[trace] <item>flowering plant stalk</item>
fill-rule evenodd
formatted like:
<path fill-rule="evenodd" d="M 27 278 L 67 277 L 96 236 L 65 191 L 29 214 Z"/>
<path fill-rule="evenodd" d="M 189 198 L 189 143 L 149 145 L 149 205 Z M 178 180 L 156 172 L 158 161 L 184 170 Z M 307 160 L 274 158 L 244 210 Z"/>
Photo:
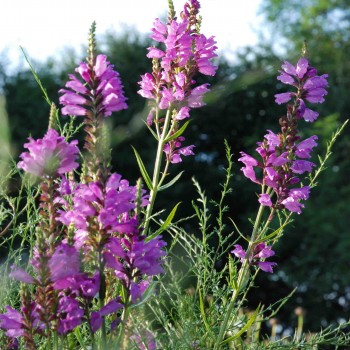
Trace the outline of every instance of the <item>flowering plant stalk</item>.
<path fill-rule="evenodd" d="M 150 197 L 145 220 L 145 232 L 147 232 L 152 214 L 153 207 L 158 191 L 165 189 L 175 182 L 181 175 L 176 176 L 168 184 L 162 185 L 168 174 L 170 165 L 182 161 L 182 156 L 194 155 L 193 145 L 183 147 L 182 144 L 185 140 L 183 134 L 190 121 L 186 121 L 181 127 L 182 122 L 190 117 L 191 108 L 198 108 L 204 105 L 203 98 L 208 89 L 209 84 L 204 84 L 194 87 L 195 82 L 194 77 L 199 74 L 214 76 L 217 68 L 210 60 L 217 56 L 215 52 L 216 48 L 214 37 L 207 37 L 200 33 L 201 18 L 199 16 L 200 3 L 196 0 L 189 0 L 177 19 L 172 0 L 169 0 L 169 14 L 165 25 L 157 18 L 153 25 L 151 38 L 165 47 L 163 48 L 149 47 L 147 57 L 152 59 L 153 71 L 142 76 L 139 93 L 150 101 L 151 108 L 147 120 L 148 127 L 158 143 L 152 179 L 147 173 L 137 152 L 135 151 L 144 179 L 150 191 Z M 164 153 L 165 155 L 165 164 L 162 172 Z"/>
<path fill-rule="evenodd" d="M 261 185 L 261 193 L 258 198 L 260 204 L 246 252 L 238 243 L 231 253 L 240 258 L 242 263 L 227 311 L 222 323 L 214 349 L 219 349 L 223 341 L 225 332 L 237 299 L 249 275 L 251 265 L 256 265 L 263 271 L 273 273 L 273 268 L 277 263 L 264 261 L 276 253 L 265 242 L 271 241 L 275 243 L 278 238 L 279 230 L 267 236 L 268 230 L 276 212 L 283 209 L 300 214 L 304 205 L 299 201 L 309 199 L 310 186 L 300 186 L 300 174 L 310 173 L 315 164 L 302 159 L 311 158 L 311 151 L 316 145 L 317 135 L 301 141 L 297 127 L 300 119 L 310 122 L 314 122 L 319 114 L 306 107 L 304 100 L 313 103 L 322 103 L 327 92 L 325 89 L 328 85 L 327 79 L 328 75 L 318 76 L 315 68 L 310 65 L 306 57 L 302 56 L 294 67 L 289 61 L 284 63 L 277 79 L 286 84 L 293 86 L 298 91 L 284 93 L 275 95 L 277 104 L 285 103 L 294 98 L 293 102 L 287 105 L 287 114 L 280 118 L 281 133 L 276 134 L 269 130 L 263 142 L 258 142 L 257 151 L 262 158 L 261 162 L 241 151 L 242 156 L 239 160 L 245 164 L 242 170 L 245 176 L 252 181 Z M 257 178 L 253 167 L 258 167 L 262 169 L 262 179 Z M 267 218 L 264 223 L 264 213 L 265 207 L 271 207 Z M 282 226 L 288 224 L 291 215 L 289 214 L 286 221 Z M 276 196 L 274 204 L 272 199 L 272 195 Z M 306 54 L 306 47 L 302 51 Z"/>

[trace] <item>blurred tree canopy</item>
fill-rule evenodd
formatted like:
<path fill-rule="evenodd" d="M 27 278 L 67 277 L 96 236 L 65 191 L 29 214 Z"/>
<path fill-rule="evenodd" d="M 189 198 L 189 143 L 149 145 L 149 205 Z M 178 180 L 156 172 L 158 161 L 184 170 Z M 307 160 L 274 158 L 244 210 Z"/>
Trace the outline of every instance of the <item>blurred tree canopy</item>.
<path fill-rule="evenodd" d="M 233 192 L 228 204 L 231 208 L 228 215 L 235 219 L 243 232 L 249 234 L 251 228 L 247 218 L 253 217 L 257 207 L 256 192 L 260 190 L 241 175 L 238 159 L 240 151 L 252 152 L 268 129 L 278 131 L 278 118 L 284 114 L 285 107 L 274 104 L 274 94 L 286 89 L 275 79 L 282 59 L 296 62 L 304 38 L 308 43 L 310 61 L 319 71 L 330 75 L 330 88 L 325 105 L 317 106 L 320 116 L 315 124 L 305 124 L 301 127 L 306 137 L 316 133 L 319 135 L 320 153 L 324 150 L 326 141 L 342 120 L 346 119 L 350 106 L 350 101 L 348 97 L 350 72 L 349 10 L 345 1 L 310 1 L 263 0 L 262 9 L 271 28 L 279 37 L 273 39 L 286 43 L 283 54 L 274 52 L 272 42 L 266 42 L 256 47 L 245 47 L 237 53 L 237 62 L 233 64 L 220 57 L 218 74 L 209 80 L 213 91 L 206 97 L 207 106 L 191 113 L 192 122 L 186 131 L 186 142 L 196 145 L 194 157 L 186 157 L 183 162 L 172 167 L 171 172 L 173 176 L 184 169 L 182 179 L 164 195 L 159 193 L 157 209 L 165 208 L 168 213 L 177 202 L 182 201 L 178 217 L 189 215 L 191 211 L 191 200 L 196 196 L 190 177 L 195 177 L 206 191 L 209 198 L 218 198 L 221 189 L 218 184 L 224 178 L 225 154 L 223 140 L 227 139 L 232 148 L 235 162 Z M 319 326 L 348 317 L 350 297 L 350 282 L 348 253 L 350 246 L 349 224 L 350 210 L 347 201 L 350 197 L 350 186 L 348 180 L 350 137 L 347 129 L 337 145 L 328 170 L 320 179 L 321 186 L 312 191 L 311 199 L 306 204 L 306 209 L 287 231 L 278 247 L 276 260 L 279 265 L 274 275 L 261 274 L 260 288 L 255 289 L 251 299 L 254 304 L 262 300 L 265 306 L 287 295 L 296 286 L 300 286 L 293 298 L 280 312 L 281 323 L 294 326 L 296 318 L 292 310 L 297 306 L 302 306 L 307 310 L 306 327 L 315 331 Z M 150 41 L 136 33 L 128 31 L 120 35 L 111 32 L 98 39 L 101 53 L 105 53 L 120 73 L 128 99 L 129 109 L 109 117 L 113 163 L 113 169 L 129 179 L 133 184 L 140 174 L 130 146 L 137 148 L 150 171 L 155 151 L 155 145 L 144 123 L 149 110 L 147 103 L 137 92 L 140 75 L 151 70 L 151 62 L 145 58 Z M 6 99 L 12 140 L 17 158 L 29 133 L 34 137 L 41 137 L 47 128 L 49 109 L 29 69 L 10 74 L 6 74 L 6 66 L 0 64 L 2 91 Z M 64 86 L 67 76 L 84 57 L 71 50 L 67 50 L 62 58 L 53 58 L 42 64 L 36 64 L 35 68 L 52 101 L 58 103 L 58 90 Z M 195 231 L 195 227 L 189 225 L 188 229 Z"/>

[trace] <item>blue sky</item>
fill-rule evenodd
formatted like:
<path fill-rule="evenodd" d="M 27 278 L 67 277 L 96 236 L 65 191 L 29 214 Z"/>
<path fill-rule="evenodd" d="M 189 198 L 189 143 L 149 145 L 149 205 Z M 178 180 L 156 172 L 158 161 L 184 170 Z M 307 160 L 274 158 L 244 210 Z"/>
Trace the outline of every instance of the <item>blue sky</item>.
<path fill-rule="evenodd" d="M 31 59 L 40 60 L 53 55 L 65 46 L 78 47 L 86 40 L 88 30 L 93 20 L 97 21 L 97 35 L 109 29 L 119 30 L 123 24 L 133 26 L 143 33 L 149 33 L 154 19 L 167 12 L 167 0 L 59 0 L 13 0 L 2 2 L 1 6 L 2 14 L 0 22 L 0 52 L 5 50 L 12 61 L 16 63 L 21 54 L 18 46 L 23 46 Z M 259 23 L 257 12 L 260 0 L 201 0 L 201 13 L 203 17 L 202 31 L 206 36 L 216 35 L 219 49 L 223 50 L 230 58 L 233 54 L 236 48 L 250 43 L 254 44 L 257 40 L 254 30 L 258 29 Z M 185 0 L 174 0 L 175 8 L 180 13 Z"/>

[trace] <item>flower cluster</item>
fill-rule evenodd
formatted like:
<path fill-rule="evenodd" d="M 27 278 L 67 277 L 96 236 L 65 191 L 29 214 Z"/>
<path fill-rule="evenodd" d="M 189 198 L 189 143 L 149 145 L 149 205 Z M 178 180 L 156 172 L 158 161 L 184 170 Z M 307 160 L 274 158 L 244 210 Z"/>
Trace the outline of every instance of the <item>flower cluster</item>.
<path fill-rule="evenodd" d="M 119 73 L 114 70 L 112 65 L 107 60 L 106 55 L 98 55 L 93 65 L 83 62 L 75 69 L 80 78 L 73 74 L 68 75 L 70 79 L 65 85 L 67 89 L 61 89 L 60 92 L 62 95 L 59 100 L 64 107 L 62 109 L 62 114 L 66 115 L 83 116 L 92 113 L 98 116 L 110 116 L 112 112 L 119 111 L 127 108 L 126 101 L 124 94 L 123 87 Z"/>
<path fill-rule="evenodd" d="M 262 259 L 266 259 L 276 254 L 271 248 L 263 242 L 254 246 L 251 253 L 247 258 L 247 253 L 243 250 L 242 246 L 238 244 L 234 245 L 235 249 L 230 252 L 240 259 L 243 264 L 244 259 L 248 258 L 249 264 L 257 266 L 262 270 L 266 272 L 273 273 L 273 267 L 277 265 L 277 263 L 273 262 L 262 261 Z"/>
<path fill-rule="evenodd" d="M 280 209 L 285 208 L 290 211 L 300 214 L 304 206 L 299 200 L 308 200 L 310 191 L 309 186 L 296 187 L 300 182 L 300 175 L 311 172 L 315 164 L 307 159 L 311 159 L 311 151 L 317 144 L 317 136 L 315 135 L 303 140 L 298 136 L 297 120 L 303 117 L 306 121 L 313 121 L 317 117 L 317 113 L 306 108 L 303 98 L 310 102 L 323 102 L 323 96 L 328 92 L 324 89 L 327 85 L 327 75 L 317 76 L 317 71 L 311 67 L 305 58 L 301 58 L 295 67 L 286 61 L 282 66 L 283 71 L 278 78 L 282 82 L 298 87 L 298 93 L 291 92 L 275 95 L 278 103 L 287 102 L 295 95 L 295 103 L 287 106 L 287 115 L 280 119 L 281 132 L 276 134 L 270 130 L 265 136 L 263 142 L 258 142 L 257 152 L 261 158 L 261 162 L 242 151 L 239 160 L 245 165 L 241 169 L 246 177 L 252 181 L 261 185 L 263 189 L 269 188 L 259 195 L 259 201 L 262 205 Z M 255 168 L 261 169 L 261 176 L 257 175 Z M 271 199 L 273 194 L 277 195 L 275 200 Z"/>
<path fill-rule="evenodd" d="M 193 151 L 194 145 L 187 146 L 185 147 L 181 147 L 182 142 L 186 139 L 182 136 L 179 137 L 175 139 L 176 140 L 171 141 L 164 146 L 164 151 L 168 160 L 172 163 L 178 163 L 182 161 L 181 156 L 181 155 L 185 156 L 194 155 Z"/>
<path fill-rule="evenodd" d="M 75 238 L 75 246 L 79 248 L 83 247 L 87 249 L 91 248 L 86 242 L 89 237 L 89 232 L 92 230 L 96 231 L 95 224 L 107 234 L 118 233 L 134 233 L 138 232 L 138 223 L 136 219 L 127 214 L 136 208 L 136 187 L 130 186 L 127 180 L 122 179 L 121 175 L 114 173 L 109 177 L 105 186 L 98 182 L 90 182 L 86 184 L 79 184 L 71 188 L 65 179 L 66 185 L 63 193 L 72 194 L 72 208 L 65 199 L 62 202 L 66 211 L 60 211 L 59 220 L 67 226 L 73 223 L 76 229 Z M 147 196 L 144 194 L 141 205 L 144 206 L 147 204 Z"/>
<path fill-rule="evenodd" d="M 289 92 L 277 94 L 275 95 L 276 103 L 280 104 L 288 102 L 295 96 L 296 116 L 299 118 L 303 118 L 305 121 L 312 122 L 316 120 L 319 114 L 315 111 L 308 109 L 305 104 L 305 100 L 311 103 L 324 103 L 324 96 L 327 95 L 326 87 L 328 87 L 328 83 L 327 81 L 328 75 L 324 74 L 320 76 L 317 75 L 317 70 L 313 67 L 310 66 L 308 60 L 302 56 L 295 66 L 286 61 L 283 63 L 281 74 L 276 78 L 285 84 L 291 85 L 297 88 L 297 92 Z"/>
<path fill-rule="evenodd" d="M 147 240 L 140 229 L 136 211 L 148 204 L 148 195 L 140 188 L 131 185 L 118 174 L 114 173 L 105 178 L 94 181 L 79 183 L 66 178 L 65 173 L 77 168 L 76 158 L 78 153 L 77 141 L 67 142 L 54 129 L 50 129 L 43 139 L 36 140 L 32 139 L 25 146 L 30 151 L 22 154 L 18 167 L 28 172 L 42 177 L 40 204 L 40 221 L 37 228 L 36 242 L 31 261 L 33 275 L 14 265 L 9 276 L 23 283 L 33 285 L 32 292 L 24 298 L 20 312 L 8 307 L 6 313 L 0 315 L 0 328 L 4 330 L 15 350 L 18 346 L 18 337 L 23 337 L 27 349 L 35 349 L 35 335 L 53 332 L 64 335 L 72 331 L 84 322 L 89 322 L 90 331 L 95 332 L 104 324 L 106 315 L 113 314 L 111 328 L 115 328 L 120 322 L 120 310 L 140 300 L 151 282 L 151 277 L 163 272 L 161 265 L 166 254 L 162 248 L 166 245 L 160 236 Z M 106 292 L 106 275 L 110 278 L 108 286 L 125 286 L 124 296 L 115 296 L 114 291 L 109 291 L 108 298 Z M 98 67 L 96 74 L 103 77 L 103 67 Z M 104 302 L 96 307 L 96 295 L 97 297 Z M 110 272 L 111 268 L 114 272 L 114 280 Z"/>
<path fill-rule="evenodd" d="M 146 237 L 133 235 L 124 235 L 119 238 L 111 238 L 106 245 L 106 249 L 104 254 L 104 258 L 106 262 L 106 266 L 114 270 L 114 272 L 118 279 L 122 280 L 124 285 L 130 292 L 132 303 L 140 299 L 149 285 L 149 281 L 143 279 L 143 276 L 153 276 L 164 272 L 161 266 L 162 258 L 167 254 L 161 249 L 167 244 L 158 236 L 147 242 Z"/>
<path fill-rule="evenodd" d="M 141 88 L 138 93 L 144 97 L 154 101 L 156 110 L 171 109 L 173 118 L 173 132 L 176 132 L 179 121 L 189 117 L 191 108 L 197 108 L 205 105 L 203 98 L 204 94 L 209 91 L 207 83 L 194 87 L 196 82 L 193 78 L 198 73 L 211 76 L 215 75 L 217 67 L 210 60 L 217 56 L 215 52 L 216 48 L 214 37 L 208 38 L 198 31 L 200 21 L 198 17 L 199 1 L 191 0 L 186 3 L 179 20 L 171 17 L 165 25 L 157 18 L 153 25 L 151 38 L 165 47 L 161 49 L 150 46 L 147 56 L 153 60 L 153 72 L 141 76 L 142 80 L 139 84 Z M 164 150 L 170 162 L 177 163 L 181 161 L 181 156 L 193 155 L 192 149 L 194 146 L 180 150 L 175 144 L 184 140 L 176 140 L 171 144 L 165 145 Z M 153 112 L 146 121 L 150 125 L 153 121 Z M 157 113 L 154 123 L 158 124 L 162 122 Z"/>
<path fill-rule="evenodd" d="M 296 188 L 291 186 L 297 185 L 300 181 L 298 176 L 306 172 L 311 172 L 315 164 L 305 159 L 311 158 L 311 151 L 316 145 L 317 136 L 313 136 L 309 138 L 294 144 L 292 149 L 286 148 L 282 152 L 283 146 L 282 135 L 275 135 L 272 131 L 268 131 L 263 142 L 258 142 L 257 153 L 261 156 L 261 161 L 257 161 L 256 159 L 245 153 L 241 152 L 242 157 L 238 159 L 245 165 L 242 169 L 244 175 L 252 181 L 261 185 L 265 185 L 272 189 L 276 195 L 276 201 L 273 205 L 270 194 L 264 193 L 259 195 L 259 202 L 263 205 L 278 208 L 285 208 L 292 212 L 300 213 L 303 206 L 299 201 L 308 199 L 310 190 L 309 186 L 298 187 Z M 258 179 L 254 168 L 261 168 L 262 178 Z"/>
<path fill-rule="evenodd" d="M 78 164 L 76 160 L 79 150 L 77 146 L 78 141 L 74 140 L 68 144 L 65 140 L 64 137 L 60 136 L 57 131 L 53 129 L 49 129 L 43 138 L 43 139 L 34 140 L 33 138 L 29 138 L 29 142 L 23 145 L 30 151 L 28 152 L 23 152 L 19 157 L 23 160 L 18 163 L 18 167 L 29 173 L 40 177 L 61 175 L 77 168 Z"/>

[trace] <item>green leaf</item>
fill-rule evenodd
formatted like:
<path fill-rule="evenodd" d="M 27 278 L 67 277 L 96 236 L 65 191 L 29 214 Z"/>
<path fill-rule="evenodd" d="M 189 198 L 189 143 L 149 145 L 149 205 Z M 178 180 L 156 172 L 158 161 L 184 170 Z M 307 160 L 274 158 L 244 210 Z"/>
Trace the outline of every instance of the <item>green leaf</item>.
<path fill-rule="evenodd" d="M 180 201 L 179 203 L 175 205 L 175 206 L 170 213 L 164 222 L 159 229 L 152 234 L 146 238 L 146 242 L 156 237 L 168 228 L 172 221 L 176 213 L 178 207 L 181 203 Z"/>
<path fill-rule="evenodd" d="M 227 343 L 234 340 L 239 337 L 250 328 L 255 321 L 258 315 L 260 307 L 260 304 L 258 307 L 250 318 L 246 324 L 240 331 L 233 335 L 221 342 L 220 345 Z"/>
<path fill-rule="evenodd" d="M 144 121 L 145 124 L 151 133 L 158 142 L 159 140 L 159 139 L 157 135 L 152 128 L 148 125 L 146 121 Z"/>
<path fill-rule="evenodd" d="M 287 220 L 285 223 L 273 232 L 270 234 L 260 239 L 255 241 L 254 243 L 256 244 L 267 241 L 278 235 L 282 232 L 283 232 L 284 227 L 285 227 L 292 221 Z"/>
<path fill-rule="evenodd" d="M 51 108 L 52 102 L 49 97 L 46 90 L 42 84 L 40 79 L 30 62 L 23 48 L 20 45 L 20 48 L 24 56 L 24 57 L 30 68 L 31 72 L 33 75 L 41 90 L 44 96 L 44 98 Z"/>
<path fill-rule="evenodd" d="M 161 191 L 166 189 L 170 187 L 178 181 L 182 175 L 184 171 L 182 171 L 170 181 L 166 184 L 162 186 L 159 187 L 158 191 Z"/>
<path fill-rule="evenodd" d="M 153 186 L 152 187 L 152 182 L 149 176 L 142 160 L 139 154 L 136 149 L 132 146 L 133 149 L 139 166 L 140 171 L 145 182 L 149 190 L 152 190 Z"/>
<path fill-rule="evenodd" d="M 200 310 L 207 332 L 211 333 L 211 328 L 209 324 L 208 323 L 205 312 L 204 304 L 202 294 L 200 290 L 198 292 L 199 296 L 200 308 Z"/>
<path fill-rule="evenodd" d="M 232 284 L 233 289 L 236 290 L 238 289 L 236 278 L 237 278 L 237 269 L 234 263 L 234 261 L 231 255 L 229 255 L 228 268 L 229 266 L 229 282 L 231 286 Z"/>
<path fill-rule="evenodd" d="M 180 129 L 170 136 L 168 137 L 164 140 L 164 143 L 168 143 L 168 142 L 177 138 L 182 135 L 182 134 L 186 129 L 188 125 L 190 122 L 190 120 L 188 120 Z"/>
<path fill-rule="evenodd" d="M 82 350 L 87 350 L 87 347 L 85 346 L 85 342 L 82 335 L 80 331 L 80 328 L 78 327 L 77 326 L 74 330 L 74 335 L 80 344 L 81 347 L 82 345 Z"/>

